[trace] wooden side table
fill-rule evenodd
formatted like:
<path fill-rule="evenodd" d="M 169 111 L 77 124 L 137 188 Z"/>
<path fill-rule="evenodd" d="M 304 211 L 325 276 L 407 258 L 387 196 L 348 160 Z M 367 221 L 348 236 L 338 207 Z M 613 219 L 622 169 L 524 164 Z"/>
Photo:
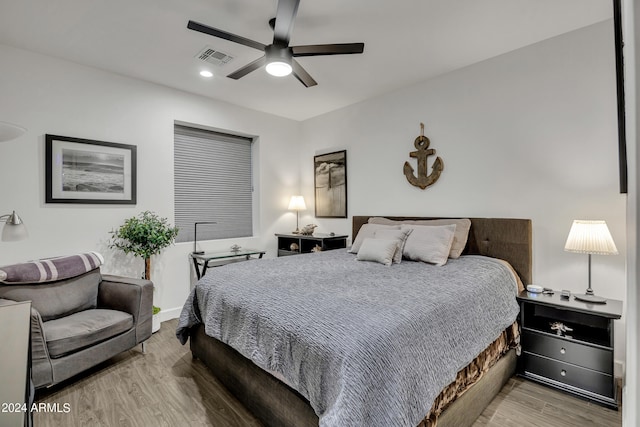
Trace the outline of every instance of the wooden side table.
<path fill-rule="evenodd" d="M 526 378 L 593 401 L 613 409 L 617 409 L 616 388 L 614 374 L 614 320 L 622 317 L 622 301 L 610 299 L 604 304 L 590 304 L 576 300 L 572 296 L 568 299 L 561 298 L 558 292 L 552 295 L 535 294 L 522 291 L 517 298 L 521 308 L 520 317 L 522 354 L 518 361 L 518 374 Z"/>
<path fill-rule="evenodd" d="M 317 246 L 323 251 L 344 248 L 346 248 L 346 243 L 347 235 L 334 235 L 317 233 L 312 235 L 292 234 L 276 234 L 278 241 L 278 256 L 298 255 L 298 254 L 311 252 Z"/>

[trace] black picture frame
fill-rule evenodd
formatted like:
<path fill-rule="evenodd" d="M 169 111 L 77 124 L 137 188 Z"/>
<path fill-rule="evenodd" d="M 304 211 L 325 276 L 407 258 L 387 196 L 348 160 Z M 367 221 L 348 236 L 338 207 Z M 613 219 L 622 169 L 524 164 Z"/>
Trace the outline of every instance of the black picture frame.
<path fill-rule="evenodd" d="M 315 217 L 320 218 L 347 218 L 347 157 L 346 150 L 338 151 L 314 156 L 314 184 L 315 206 Z"/>
<path fill-rule="evenodd" d="M 98 204 L 136 204 L 137 194 L 137 147 L 132 145 L 55 135 L 45 134 L 45 203 Z"/>

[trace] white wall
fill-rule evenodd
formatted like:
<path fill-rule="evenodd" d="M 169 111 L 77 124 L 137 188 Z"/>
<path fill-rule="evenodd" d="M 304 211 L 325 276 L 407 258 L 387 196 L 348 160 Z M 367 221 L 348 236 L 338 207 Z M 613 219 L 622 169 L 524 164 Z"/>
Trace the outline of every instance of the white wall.
<path fill-rule="evenodd" d="M 313 155 L 347 148 L 349 216 L 367 214 L 442 216 L 515 217 L 532 218 L 534 245 L 534 282 L 552 288 L 583 292 L 587 285 L 587 256 L 564 252 L 564 244 L 573 219 L 605 219 L 620 252 L 619 256 L 593 256 L 592 283 L 597 294 L 621 300 L 625 298 L 625 212 L 626 196 L 619 194 L 614 48 L 612 22 L 608 21 L 533 45 L 395 92 L 342 109 L 304 122 L 300 157 L 303 189 L 309 210 L 301 218 L 301 223 L 316 222 L 320 231 L 350 232 L 350 220 L 313 218 Z M 426 135 L 445 164 L 439 182 L 425 190 L 410 186 L 403 174 L 403 165 L 419 133 L 419 122 L 426 124 Z M 624 319 L 616 324 L 616 359 L 624 360 Z"/>
<path fill-rule="evenodd" d="M 347 148 L 349 215 L 370 214 L 527 217 L 534 221 L 534 282 L 553 288 L 584 292 L 587 278 L 587 257 L 562 251 L 573 218 L 606 219 L 621 255 L 593 257 L 593 285 L 597 294 L 624 300 L 626 243 L 625 212 L 626 196 L 618 194 L 615 82 L 612 23 L 605 22 L 494 58 L 435 79 L 299 123 L 33 53 L 0 45 L 2 68 L 0 75 L 0 119 L 25 126 L 29 131 L 19 139 L 0 144 L 0 215 L 15 208 L 29 226 L 30 238 L 24 242 L 0 243 L 0 264 L 96 249 L 106 254 L 105 272 L 138 275 L 142 263 L 107 249 L 108 232 L 138 212 L 149 209 L 173 219 L 173 121 L 177 120 L 261 136 L 257 148 L 259 215 L 255 238 L 205 243 L 204 249 L 223 249 L 234 243 L 275 251 L 274 233 L 293 228 L 295 214 L 286 211 L 289 195 L 303 192 L 309 209 L 301 214 L 301 224 L 318 223 L 320 232 L 350 232 L 350 220 L 313 218 L 313 155 Z M 138 145 L 138 203 L 135 207 L 44 204 L 44 136 L 48 133 Z M 154 260 L 153 278 L 158 286 L 156 301 L 168 317 L 177 315 L 192 280 L 188 257 L 192 245 L 185 243 L 169 248 Z M 446 165 L 443 175 L 435 185 L 423 191 L 408 185 L 401 169 L 419 132 L 419 122 L 426 123 L 426 134 Z M 616 324 L 616 360 L 624 360 L 624 319 Z"/>
<path fill-rule="evenodd" d="M 627 365 L 623 394 L 623 402 L 637 402 L 640 391 L 640 340 L 638 336 L 640 329 L 640 317 L 638 311 L 640 304 L 640 291 L 637 286 L 640 281 L 640 267 L 638 246 L 639 238 L 638 219 L 640 198 L 638 198 L 639 183 L 638 166 L 640 162 L 638 144 L 640 136 L 638 114 L 638 101 L 640 97 L 640 9 L 634 4 L 633 0 L 623 0 L 623 13 L 625 73 L 625 89 L 627 137 L 629 176 L 629 197 L 627 209 L 627 246 L 628 250 L 627 257 L 627 322 L 626 340 L 627 347 L 626 358 Z M 631 427 L 640 425 L 640 414 L 636 404 L 623 404 L 623 426 Z"/>
<path fill-rule="evenodd" d="M 146 210 L 152 210 L 173 222 L 173 126 L 175 120 L 259 136 L 256 148 L 256 197 L 259 209 L 254 238 L 204 242 L 204 249 L 225 249 L 234 243 L 247 247 L 266 248 L 273 257 L 276 247 L 274 233 L 291 228 L 295 222 L 294 214 L 286 210 L 289 196 L 298 192 L 298 159 L 299 123 L 202 97 L 18 49 L 0 45 L 2 68 L 0 75 L 0 119 L 26 127 L 29 131 L 18 139 L 0 144 L 0 215 L 16 209 L 28 227 L 30 239 L 19 242 L 0 242 L 0 265 L 32 259 L 96 250 L 105 255 L 104 272 L 137 276 L 144 270 L 142 261 L 108 249 L 109 231 L 121 225 L 124 220 Z M 45 133 L 137 145 L 138 159 L 137 206 L 115 205 L 44 204 L 44 137 Z M 164 318 L 176 317 L 190 289 L 192 274 L 188 253 L 193 249 L 189 243 L 182 243 L 169 248 L 152 260 L 152 278 L 157 286 L 154 302 L 163 309 Z M 216 90 L 214 81 L 208 90 Z"/>

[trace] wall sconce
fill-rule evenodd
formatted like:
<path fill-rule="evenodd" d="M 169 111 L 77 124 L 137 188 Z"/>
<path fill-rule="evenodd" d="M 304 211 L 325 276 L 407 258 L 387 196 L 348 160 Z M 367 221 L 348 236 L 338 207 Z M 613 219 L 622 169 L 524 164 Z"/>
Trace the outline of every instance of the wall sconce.
<path fill-rule="evenodd" d="M 14 210 L 13 213 L 0 216 L 0 221 L 5 222 L 0 239 L 0 240 L 5 241 L 17 241 L 25 239 L 28 237 L 28 232 L 23 222 Z"/>
<path fill-rule="evenodd" d="M 588 254 L 588 287 L 584 295 L 575 295 L 575 299 L 590 303 L 597 303 L 602 304 L 606 303 L 606 299 L 595 295 L 591 287 L 591 254 L 606 255 L 611 255 L 618 254 L 618 251 L 606 224 L 606 222 L 601 220 L 592 221 L 580 220 L 574 220 L 565 245 L 565 250 L 570 252 Z"/>
<path fill-rule="evenodd" d="M 0 121 L 0 142 L 8 141 L 16 138 L 22 135 L 26 132 L 26 129 L 17 125 L 12 124 L 7 122 Z"/>
<path fill-rule="evenodd" d="M 205 222 L 195 222 L 194 225 L 194 249 L 192 253 L 195 254 L 204 254 L 204 251 L 197 251 L 197 228 L 198 224 L 217 224 L 217 222 L 212 222 L 209 221 Z"/>
<path fill-rule="evenodd" d="M 299 210 L 306 210 L 306 205 L 303 196 L 299 195 L 295 195 L 291 197 L 291 199 L 288 208 L 290 210 L 296 210 L 296 230 L 292 234 L 300 234 L 299 225 Z"/>

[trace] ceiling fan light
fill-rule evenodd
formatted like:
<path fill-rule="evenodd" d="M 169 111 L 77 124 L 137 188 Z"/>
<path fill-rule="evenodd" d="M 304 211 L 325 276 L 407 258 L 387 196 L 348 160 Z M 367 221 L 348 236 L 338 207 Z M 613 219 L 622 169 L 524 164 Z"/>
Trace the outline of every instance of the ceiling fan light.
<path fill-rule="evenodd" d="M 266 64 L 266 71 L 271 75 L 278 77 L 282 77 L 291 74 L 292 70 L 291 65 L 285 62 L 281 61 L 274 61 Z"/>

